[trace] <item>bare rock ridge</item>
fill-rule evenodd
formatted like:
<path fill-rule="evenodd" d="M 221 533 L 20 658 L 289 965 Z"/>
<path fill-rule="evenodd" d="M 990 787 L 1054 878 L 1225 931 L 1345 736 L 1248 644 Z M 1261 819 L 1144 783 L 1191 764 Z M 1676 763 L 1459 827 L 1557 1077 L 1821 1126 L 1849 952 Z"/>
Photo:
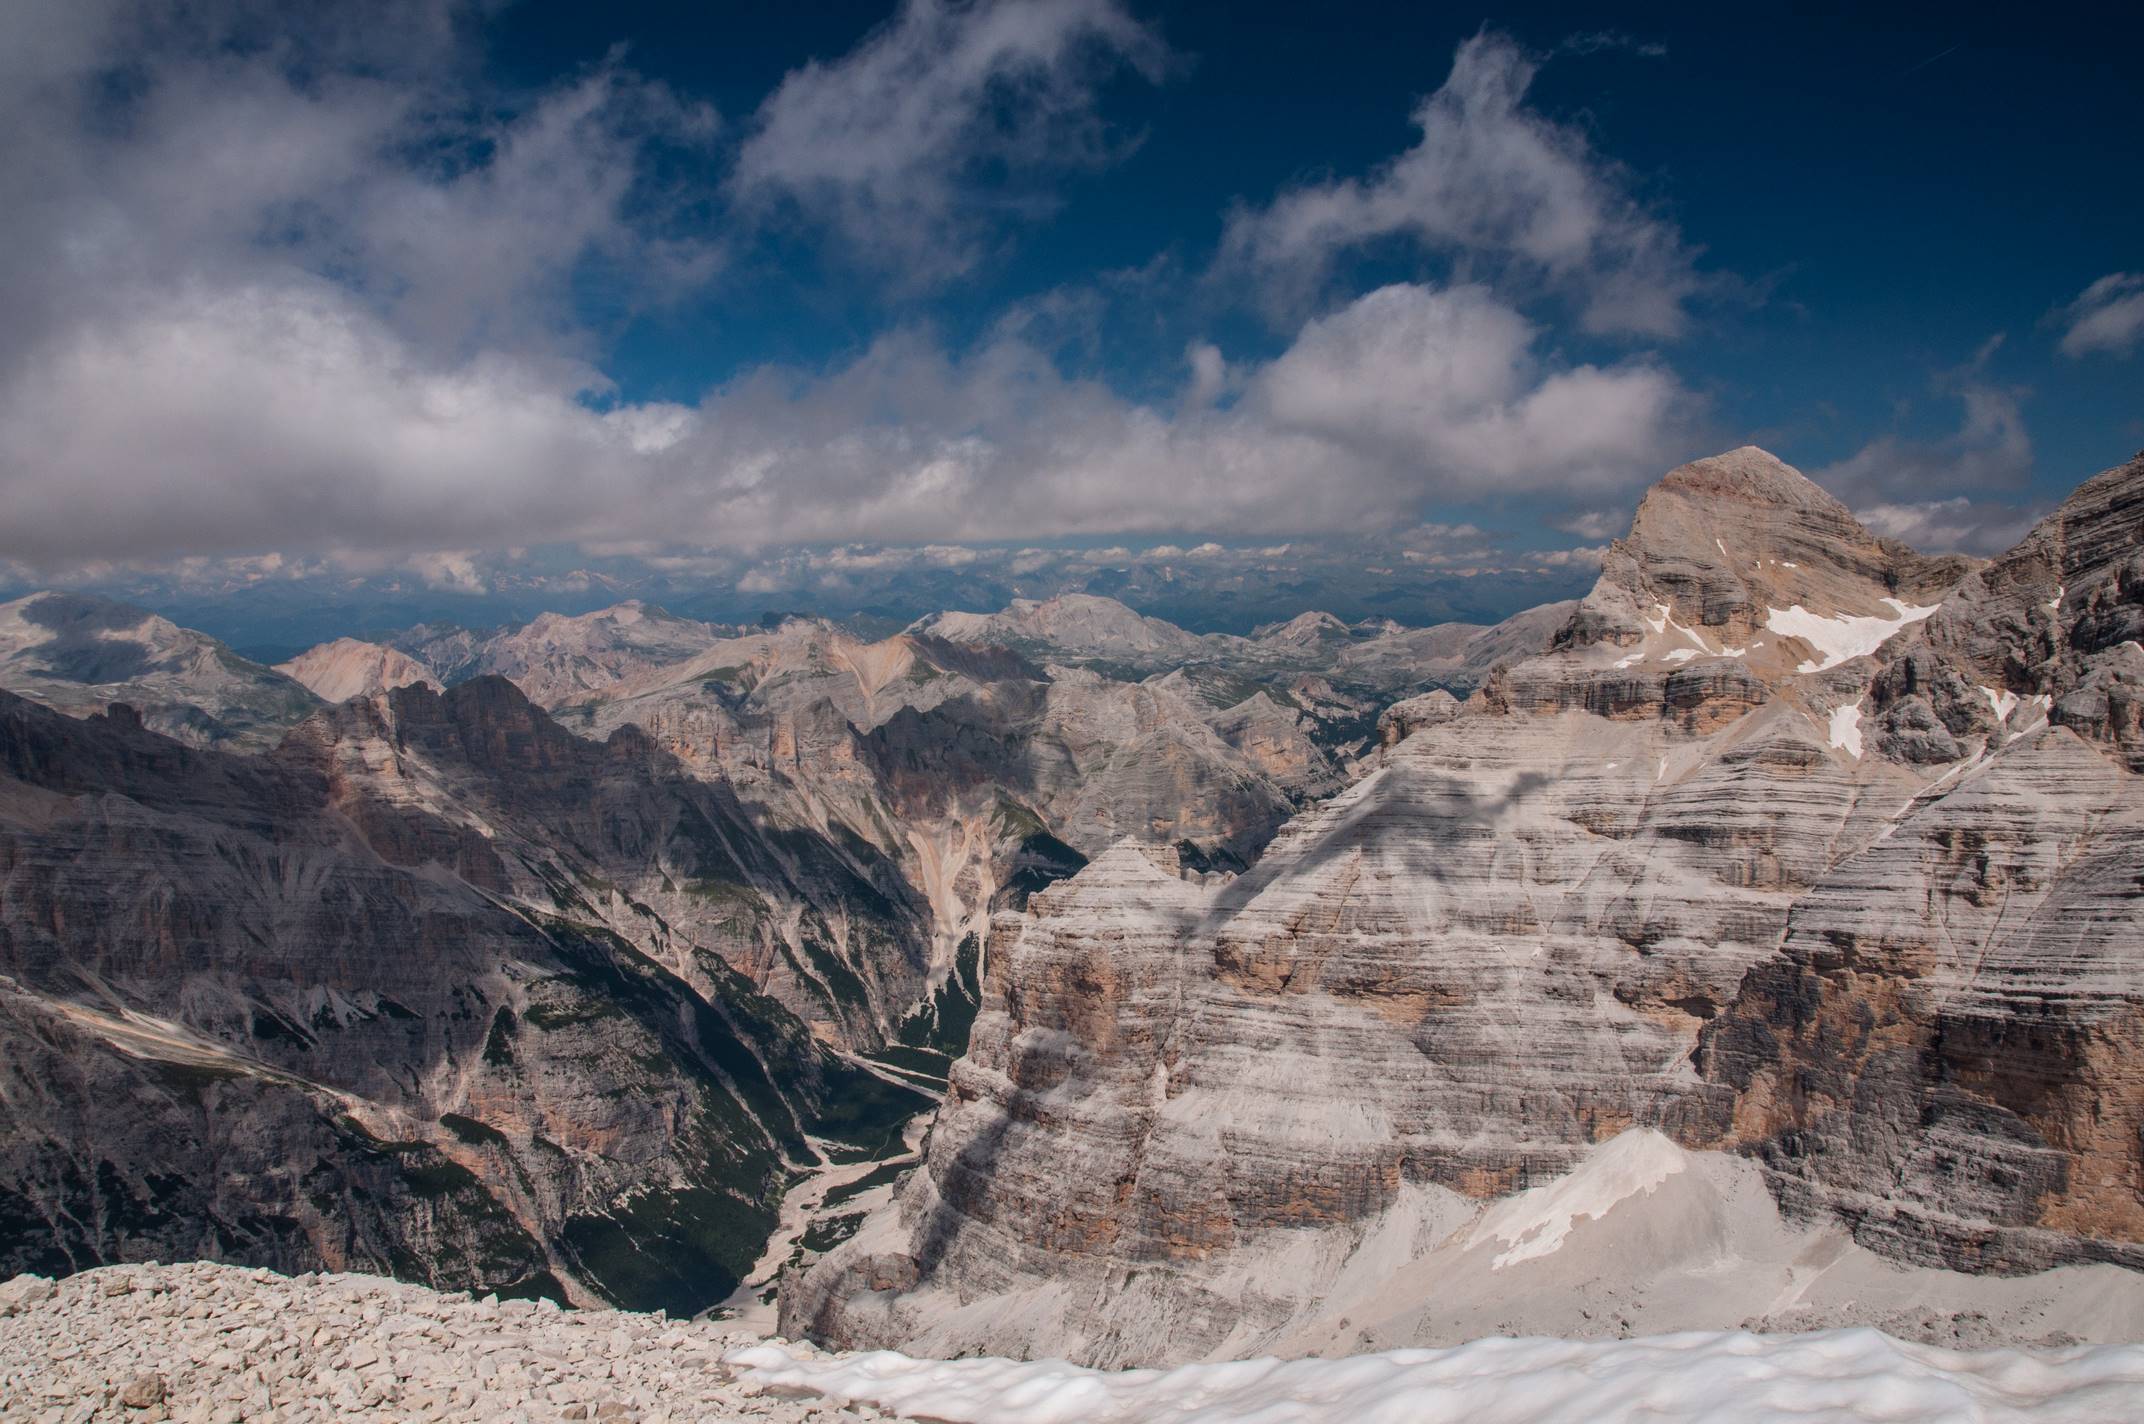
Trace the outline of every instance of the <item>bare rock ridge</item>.
<path fill-rule="evenodd" d="M 1195 636 L 1101 598 L 1070 595 L 983 619 L 954 614 L 872 643 L 820 620 L 794 619 L 718 638 L 688 659 L 639 674 L 555 709 L 567 726 L 590 736 L 638 725 L 700 775 L 730 783 L 747 800 L 791 821 L 836 828 L 891 859 L 931 903 L 931 980 L 943 984 L 978 945 L 990 915 L 1126 835 L 1181 845 L 1198 864 L 1241 868 L 1296 808 L 1345 784 L 1369 740 L 1386 688 L 1469 680 L 1484 650 L 1545 647 L 1550 624 L 1524 615 L 1510 627 L 1392 631 L 1311 639 L 1315 647 Z M 817 1021 L 808 986 L 774 980 L 769 991 Z M 1445 641 L 1423 656 L 1412 640 L 1425 631 Z M 911 1024 L 907 1040 L 935 1033 Z"/>
<path fill-rule="evenodd" d="M 1256 1353 L 1306 1325 L 1310 1298 L 1259 1282 L 1319 1263 L 1364 1285 L 1430 1254 L 1484 1202 L 1544 1188 L 1632 1129 L 1747 1157 L 1795 1230 L 1923 1267 L 2013 1274 L 2097 1261 L 2126 1281 L 2144 1261 L 2144 1094 L 2135 1067 L 2144 1020 L 2144 808 L 2135 761 L 2144 461 L 2094 477 L 2011 554 L 1985 567 L 1928 558 L 1868 534 L 1831 497 L 1763 452 L 1747 448 L 1670 473 L 1544 650 L 1492 674 L 1462 707 L 1395 707 L 1377 769 L 1289 822 L 1248 873 L 1220 882 L 1124 846 L 991 924 L 981 1013 L 919 1170 L 892 1205 L 784 1290 L 783 1326 L 837 1343 L 1144 1362 Z M 1385 1343 L 1434 1338 L 1454 1323 L 1431 1312 Z"/>
<path fill-rule="evenodd" d="M 636 599 L 583 615 L 542 614 L 524 625 L 485 633 L 457 627 L 418 626 L 394 637 L 394 645 L 451 683 L 486 674 L 505 676 L 541 705 L 554 707 L 586 698 L 632 677 L 691 658 L 733 630 L 673 615 L 661 607 Z"/>
<path fill-rule="evenodd" d="M 220 642 L 128 605 L 86 595 L 46 592 L 0 604 L 0 687 L 79 717 L 99 712 L 116 702 L 128 703 L 155 730 L 196 745 L 226 745 L 245 750 L 263 750 L 321 704 L 311 690 L 282 672 L 244 660 Z"/>
<path fill-rule="evenodd" d="M 2144 1086 L 2135 1049 L 2144 1021 L 2144 809 L 2137 717 L 2144 675 L 2144 458 L 2091 479 L 2012 552 L 1967 578 L 1928 622 L 1885 646 L 1865 704 L 1876 745 L 1909 762 L 1943 767 L 1939 785 L 1900 814 L 1891 833 L 1835 870 L 1791 911 L 1780 951 L 1753 967 L 1736 1000 L 1705 1033 L 1699 1058 L 1708 1078 L 1734 1090 L 1722 1136 L 1757 1151 L 1785 1201 L 1852 1219 L 1860 1236 L 1903 1258 L 2001 1270 L 2096 1258 L 2144 1268 Z"/>

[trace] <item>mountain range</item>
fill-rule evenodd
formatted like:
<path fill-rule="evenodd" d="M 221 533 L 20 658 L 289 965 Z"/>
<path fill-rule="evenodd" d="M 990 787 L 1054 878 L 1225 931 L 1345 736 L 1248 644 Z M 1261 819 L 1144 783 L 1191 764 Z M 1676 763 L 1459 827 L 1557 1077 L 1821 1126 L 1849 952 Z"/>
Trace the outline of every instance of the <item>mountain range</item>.
<path fill-rule="evenodd" d="M 2085 1335 L 2144 1313 L 2144 1087 L 2144 965 L 2144 461 L 2098 475 L 2001 559 L 1931 558 L 1867 531 L 1830 494 L 1749 447 L 1672 471 L 1648 495 L 1587 596 L 1486 625 L 1349 623 L 1315 610 L 1241 634 L 1195 633 L 1088 592 L 928 616 L 887 637 L 809 616 L 708 624 L 641 601 L 489 631 L 430 625 L 322 644 L 269 669 L 138 608 L 47 592 L 0 609 L 0 1271 L 193 1256 L 686 1311 L 717 1305 L 774 1258 L 784 1330 L 847 1345 L 1143 1362 L 1460 1339 L 1506 1327 L 1571 1333 L 1853 1319 L 1912 1334 L 1993 1310 L 1997 1338 Z M 856 1187 L 799 1232 L 797 1193 L 837 1168 Z"/>

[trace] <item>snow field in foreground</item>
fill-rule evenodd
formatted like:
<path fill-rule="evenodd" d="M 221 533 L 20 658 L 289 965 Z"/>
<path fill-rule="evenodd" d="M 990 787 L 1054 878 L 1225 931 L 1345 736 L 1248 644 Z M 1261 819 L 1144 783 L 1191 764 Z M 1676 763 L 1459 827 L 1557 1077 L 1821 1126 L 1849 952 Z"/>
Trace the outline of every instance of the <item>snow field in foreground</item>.
<path fill-rule="evenodd" d="M 1811 1424 L 1815 1421 L 2078 1424 L 2144 1419 L 2144 1346 L 2097 1346 L 2033 1353 L 2016 1350 L 1957 1352 L 1909 1343 L 1867 1328 L 1794 1335 L 1700 1332 L 1615 1341 L 1492 1338 L 1446 1349 L 1412 1349 L 1334 1359 L 1260 1360 L 1106 1372 L 1049 1361 L 913 1359 L 890 1351 L 807 1358 L 773 1342 L 729 1354 L 744 1380 L 956 1424 L 1418 1424 L 1629 1424 L 1708 1420 L 1752 1424 Z"/>

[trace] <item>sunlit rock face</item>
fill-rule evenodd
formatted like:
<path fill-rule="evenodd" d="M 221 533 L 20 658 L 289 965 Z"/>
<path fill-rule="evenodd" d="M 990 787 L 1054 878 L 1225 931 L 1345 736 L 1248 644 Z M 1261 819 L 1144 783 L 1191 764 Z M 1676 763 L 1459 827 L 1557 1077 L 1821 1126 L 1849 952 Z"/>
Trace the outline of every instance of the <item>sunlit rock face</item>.
<path fill-rule="evenodd" d="M 1288 823 L 1252 870 L 1224 883 L 1127 844 L 991 927 L 983 1011 L 927 1159 L 896 1204 L 792 1286 L 784 1319 L 839 1342 L 1161 1360 L 1249 1348 L 1287 1314 L 1242 1287 L 1285 1234 L 1367 1230 L 1399 1213 L 1420 1226 L 1397 1251 L 1425 1250 L 1445 1207 L 1541 1185 L 1629 1127 L 1752 1155 L 1789 1212 L 1840 1225 L 1889 1256 L 2001 1272 L 2075 1260 L 2136 1261 L 2144 1097 L 2134 1087 L 2144 929 L 2131 687 L 2140 464 L 2097 477 L 2011 556 L 1980 572 L 1872 537 L 1824 492 L 1759 450 L 1680 468 L 1658 485 L 1549 650 L 1494 674 L 1463 707 L 1394 708 L 1376 770 Z"/>
<path fill-rule="evenodd" d="M 442 679 L 414 658 L 391 646 L 348 638 L 339 638 L 309 649 L 295 658 L 276 666 L 276 670 L 299 682 L 324 701 L 332 704 L 419 683 L 439 688 Z"/>
<path fill-rule="evenodd" d="M 735 631 L 675 615 L 658 606 L 636 599 L 582 615 L 542 614 L 520 627 L 483 634 L 460 628 L 412 628 L 399 639 L 399 647 L 452 682 L 487 674 L 505 676 L 538 704 L 552 710 L 593 698 L 620 684 L 693 657 Z"/>

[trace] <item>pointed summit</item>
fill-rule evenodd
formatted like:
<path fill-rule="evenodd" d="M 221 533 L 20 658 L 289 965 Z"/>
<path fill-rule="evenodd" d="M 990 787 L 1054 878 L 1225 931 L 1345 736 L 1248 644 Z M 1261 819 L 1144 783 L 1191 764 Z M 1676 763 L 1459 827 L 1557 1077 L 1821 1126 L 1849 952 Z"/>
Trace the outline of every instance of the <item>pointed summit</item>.
<path fill-rule="evenodd" d="M 395 647 L 344 637 L 314 646 L 294 658 L 276 665 L 275 670 L 296 680 L 325 701 L 335 703 L 415 683 L 441 686 L 441 680 L 426 666 Z"/>
<path fill-rule="evenodd" d="M 1748 445 L 1681 465 L 1661 478 L 1648 496 L 1668 494 L 1716 500 L 1723 499 L 1788 508 L 1823 508 L 1846 514 L 1843 504 L 1799 471 L 1757 445 Z"/>
<path fill-rule="evenodd" d="M 1642 499 L 1629 535 L 1611 545 L 1600 579 L 1558 639 L 1558 647 L 1635 677 L 1705 660 L 1732 659 L 1747 677 L 1763 683 L 1831 667 L 1872 650 L 1892 633 L 1925 617 L 1974 565 L 1960 558 L 1932 559 L 1869 531 L 1840 501 L 1795 469 L 1759 447 L 1746 446 L 1673 469 Z"/>
<path fill-rule="evenodd" d="M 1810 567 L 1828 566 L 1881 582 L 1892 559 L 1878 538 L 1857 521 L 1845 505 L 1797 470 L 1756 446 L 1746 446 L 1673 469 L 1650 489 L 1639 506 L 1630 535 L 1620 543 L 1643 562 L 1658 566 L 1689 566 L 1744 572 L 1783 565 Z"/>

